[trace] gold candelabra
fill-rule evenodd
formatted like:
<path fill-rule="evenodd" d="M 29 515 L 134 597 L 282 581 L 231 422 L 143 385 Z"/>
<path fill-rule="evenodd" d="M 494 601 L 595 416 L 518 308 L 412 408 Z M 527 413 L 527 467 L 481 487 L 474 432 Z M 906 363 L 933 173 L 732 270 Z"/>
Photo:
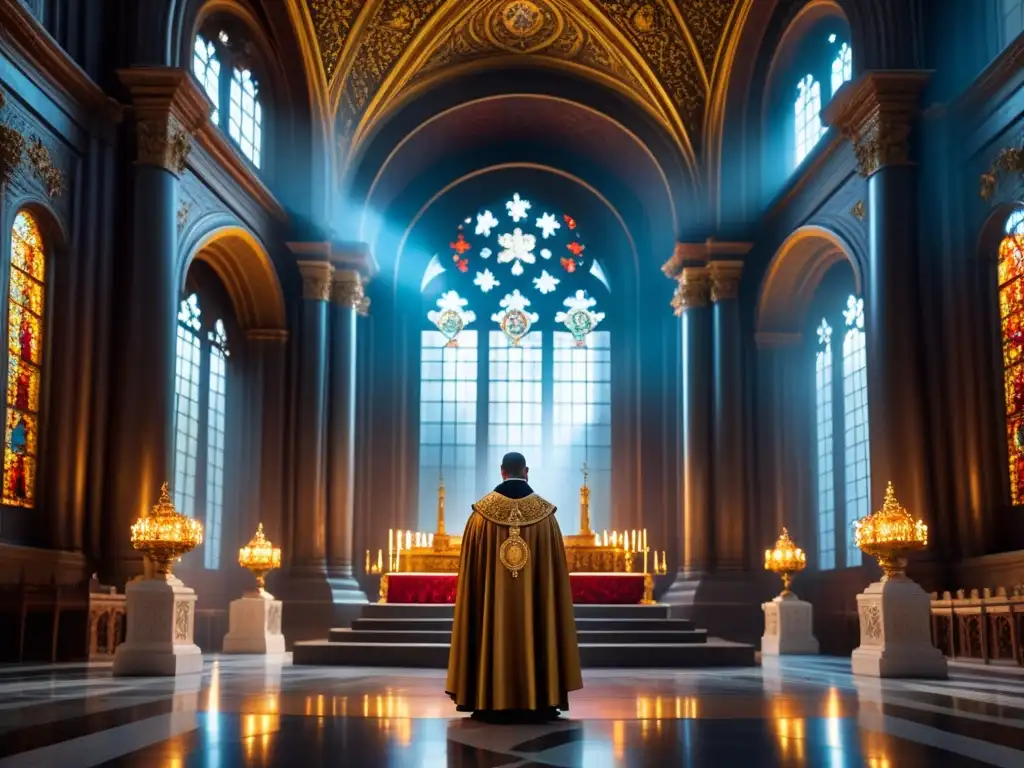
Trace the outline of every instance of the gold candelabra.
<path fill-rule="evenodd" d="M 897 501 L 892 482 L 888 482 L 883 507 L 864 518 L 857 520 L 854 525 L 855 544 L 865 553 L 877 559 L 884 572 L 883 581 L 905 578 L 907 564 L 906 553 L 923 550 L 928 543 L 928 527 L 920 520 L 915 521 L 906 508 Z"/>
<path fill-rule="evenodd" d="M 790 586 L 792 574 L 802 571 L 806 566 L 806 555 L 791 539 L 786 528 L 783 526 L 781 534 L 775 544 L 774 549 L 765 551 L 765 569 L 781 576 L 783 583 L 783 590 L 780 594 L 781 598 L 791 595 Z"/>
<path fill-rule="evenodd" d="M 203 543 L 203 527 L 201 523 L 177 511 L 170 497 L 166 481 L 162 486 L 159 500 L 148 515 L 140 517 L 131 527 L 131 541 L 133 548 L 143 553 L 153 564 L 153 579 L 168 579 L 172 577 L 172 562 Z"/>
<path fill-rule="evenodd" d="M 281 548 L 273 547 L 271 542 L 265 538 L 262 523 L 259 523 L 256 533 L 247 545 L 239 550 L 239 564 L 248 570 L 255 576 L 257 583 L 257 594 L 262 596 L 266 595 L 265 588 L 266 573 L 281 567 Z"/>
<path fill-rule="evenodd" d="M 368 548 L 366 551 L 364 572 L 369 575 L 377 575 L 384 572 L 383 563 L 383 557 L 382 550 L 378 549 L 376 562 L 371 560 L 371 552 Z"/>

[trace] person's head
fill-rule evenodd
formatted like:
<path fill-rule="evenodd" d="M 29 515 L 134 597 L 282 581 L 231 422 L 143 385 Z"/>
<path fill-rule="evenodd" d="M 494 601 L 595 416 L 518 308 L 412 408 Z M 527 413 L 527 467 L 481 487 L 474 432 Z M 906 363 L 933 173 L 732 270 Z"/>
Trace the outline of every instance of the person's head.
<path fill-rule="evenodd" d="M 515 452 L 509 452 L 503 457 L 501 467 L 501 475 L 504 480 L 513 479 L 528 479 L 529 468 L 527 467 L 525 458 L 521 453 Z"/>

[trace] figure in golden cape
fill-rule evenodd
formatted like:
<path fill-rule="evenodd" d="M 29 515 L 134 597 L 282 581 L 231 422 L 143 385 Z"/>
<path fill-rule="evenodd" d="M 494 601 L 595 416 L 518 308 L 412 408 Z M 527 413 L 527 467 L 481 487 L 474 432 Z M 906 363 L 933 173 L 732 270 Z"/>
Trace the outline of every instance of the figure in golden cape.
<path fill-rule="evenodd" d="M 568 709 L 568 692 L 583 688 L 570 585 L 562 535 L 554 515 L 556 508 L 530 488 L 525 458 L 517 452 L 504 456 L 501 468 L 503 482 L 474 505 L 463 536 L 446 690 L 461 711 L 471 711 L 481 717 L 525 716 L 546 719 Z"/>

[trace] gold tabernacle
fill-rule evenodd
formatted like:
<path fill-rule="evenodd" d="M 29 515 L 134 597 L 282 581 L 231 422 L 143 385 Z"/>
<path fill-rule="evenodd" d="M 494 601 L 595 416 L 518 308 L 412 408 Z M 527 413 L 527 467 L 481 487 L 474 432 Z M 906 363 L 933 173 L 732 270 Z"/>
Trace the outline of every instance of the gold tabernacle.
<path fill-rule="evenodd" d="M 897 501 L 892 482 L 888 482 L 882 508 L 855 522 L 855 543 L 863 552 L 877 559 L 884 572 L 883 581 L 904 578 L 907 564 L 905 554 L 924 549 L 928 541 L 928 527 L 920 520 L 915 521 L 906 508 Z"/>
<path fill-rule="evenodd" d="M 201 523 L 177 511 L 170 497 L 166 481 L 162 486 L 158 503 L 153 506 L 149 515 L 141 517 L 131 526 L 131 538 L 132 546 L 147 556 L 153 566 L 152 578 L 169 580 L 172 576 L 172 562 L 201 544 L 203 540 L 203 527 Z"/>

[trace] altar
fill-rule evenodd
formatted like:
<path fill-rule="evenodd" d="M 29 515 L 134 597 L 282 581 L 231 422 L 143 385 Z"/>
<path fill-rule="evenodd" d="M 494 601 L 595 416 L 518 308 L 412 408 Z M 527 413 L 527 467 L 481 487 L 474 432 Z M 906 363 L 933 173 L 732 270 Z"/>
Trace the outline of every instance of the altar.
<path fill-rule="evenodd" d="M 458 573 L 414 573 L 404 572 L 381 575 L 380 602 L 391 604 L 450 604 L 455 602 Z M 643 603 L 645 592 L 645 573 L 570 573 L 570 582 L 574 605 L 634 605 Z"/>

